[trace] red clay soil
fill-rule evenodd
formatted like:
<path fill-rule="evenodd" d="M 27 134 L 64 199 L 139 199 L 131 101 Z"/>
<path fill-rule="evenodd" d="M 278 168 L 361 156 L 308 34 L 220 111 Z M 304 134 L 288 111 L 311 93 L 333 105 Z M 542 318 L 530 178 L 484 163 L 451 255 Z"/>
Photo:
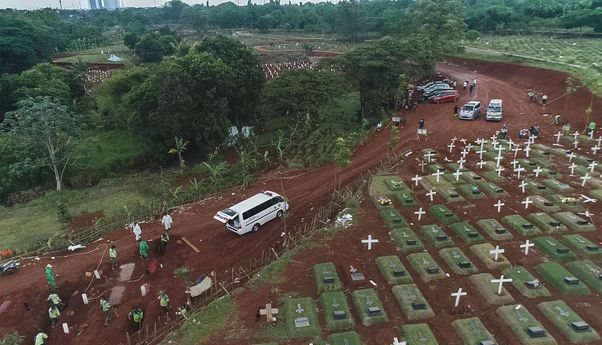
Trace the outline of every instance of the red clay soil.
<path fill-rule="evenodd" d="M 89 228 L 97 220 L 104 217 L 104 213 L 101 211 L 96 211 L 94 212 L 88 212 L 81 214 L 74 218 L 70 221 L 69 226 L 72 232 L 76 232 L 82 230 L 80 229 Z"/>
<path fill-rule="evenodd" d="M 193 277 L 215 270 L 219 279 L 230 275 L 229 269 L 246 262 L 280 240 L 281 221 L 270 222 L 257 233 L 240 237 L 225 230 L 224 226 L 211 218 L 216 211 L 229 206 L 261 190 L 273 190 L 288 196 L 291 206 L 290 226 L 310 217 L 316 209 L 327 202 L 333 186 L 333 165 L 296 171 L 273 171 L 263 176 L 254 188 L 234 189 L 219 196 L 181 207 L 173 212 L 174 225 L 166 256 L 159 258 L 162 268 L 156 274 L 144 275 L 144 263 L 139 259 L 133 235 L 125 227 L 75 253 L 61 253 L 54 258 L 46 257 L 22 261 L 23 267 L 16 275 L 0 278 L 0 305 L 4 304 L 0 326 L 0 335 L 17 330 L 27 336 L 26 342 L 31 342 L 37 328 L 45 329 L 50 336 L 48 344 L 125 344 L 125 331 L 131 331 L 125 315 L 134 306 L 145 308 L 145 318 L 151 326 L 160 314 L 157 296 L 159 290 L 167 290 L 173 307 L 181 305 L 185 298 L 183 283 L 172 276 L 173 269 L 184 266 L 191 268 Z M 472 71 L 480 66 L 472 66 L 469 70 L 456 66 L 441 64 L 438 69 L 457 80 L 479 78 L 475 96 L 462 94 L 461 102 L 475 97 L 483 102 L 493 97 L 505 99 L 505 118 L 512 134 L 535 122 L 542 126 L 545 142 L 551 139 L 544 136 L 556 130 L 549 119 L 538 115 L 542 108 L 528 103 L 524 86 L 511 79 L 516 67 L 502 64 L 493 65 L 487 62 L 482 65 L 493 77 Z M 452 135 L 469 139 L 491 135 L 501 125 L 482 121 L 462 122 L 452 116 L 452 104 L 440 105 L 422 105 L 416 110 L 406 114 L 408 126 L 400 131 L 399 151 L 446 145 Z M 350 238 L 345 247 L 332 244 L 345 249 L 336 254 L 328 252 L 339 265 L 356 264 L 383 289 L 388 291 L 372 263 L 372 255 L 391 253 L 392 245 L 384 243 L 368 254 L 358 241 L 368 231 L 382 238 L 386 237 L 386 231 L 369 208 L 365 206 L 367 223 L 346 233 Z M 340 174 L 342 185 L 350 183 L 367 170 L 377 166 L 386 155 L 389 130 L 374 135 L 355 151 L 351 165 Z M 53 263 L 60 295 L 67 304 L 60 321 L 70 324 L 72 333 L 65 336 L 60 328 L 51 329 L 48 322 L 46 298 L 50 292 L 42 269 L 48 263 Z M 443 323 L 431 324 L 440 339 L 454 339 L 449 324 L 453 312 L 444 301 L 452 287 L 471 287 L 464 279 L 452 276 L 441 290 L 427 292 L 427 298 L 441 315 Z M 110 327 L 104 327 L 98 305 L 98 297 L 120 283 L 126 287 L 122 302 L 115 307 L 120 316 L 113 320 Z M 117 245 L 120 263 L 133 262 L 137 264 L 132 277 L 135 281 L 123 284 L 117 281 L 117 274 L 109 269 L 106 247 L 111 241 Z M 402 319 L 398 310 L 389 314 L 396 323 L 389 323 L 388 331 L 379 326 L 359 329 L 368 344 L 391 343 L 393 329 Z M 239 317 L 241 324 L 255 318 L 256 307 L 267 302 L 269 290 L 263 289 L 242 306 Z M 473 308 L 490 329 L 495 329 L 494 309 L 478 302 L 478 292 L 468 289 L 470 295 L 474 297 Z M 566 74 L 542 70 L 549 76 L 539 80 L 538 89 L 550 88 L 550 96 L 563 91 L 564 83 L 549 84 L 551 76 L 558 73 L 557 80 L 565 80 Z M 143 238 L 156 241 L 162 230 L 157 219 L 141 224 Z M 576 309 L 599 330 L 602 323 L 598 307 Z M 426 144 L 414 142 L 417 121 L 424 117 L 430 140 Z M 589 104 L 590 95 L 578 93 L 571 96 L 571 104 L 579 104 L 574 113 L 580 115 Z M 308 282 L 307 275 L 290 274 L 290 286 L 297 282 L 301 288 Z M 177 242 L 179 236 L 185 236 L 202 251 L 197 254 L 186 245 Z M 549 330 L 553 329 L 528 301 L 522 301 Z M 83 275 L 97 268 L 102 271 L 103 279 L 97 280 Z M 140 284 L 149 284 L 150 292 L 145 298 L 139 295 Z M 93 299 L 90 305 L 84 305 L 79 295 L 84 291 Z M 304 295 L 315 296 L 313 285 L 305 288 Z M 530 82 L 536 82 L 535 73 L 523 72 Z M 511 334 L 495 332 L 502 339 L 513 339 Z M 601 110 L 597 99 L 594 103 L 594 117 Z M 308 273 L 311 266 L 295 266 Z M 413 175 L 412 167 L 408 167 L 407 176 Z M 364 334 L 373 334 L 371 341 Z M 23 303 L 28 303 L 30 309 L 26 310 Z M 386 305 L 396 305 L 392 299 Z M 418 282 L 420 288 L 430 289 Z M 494 209 L 488 205 L 484 209 Z"/>

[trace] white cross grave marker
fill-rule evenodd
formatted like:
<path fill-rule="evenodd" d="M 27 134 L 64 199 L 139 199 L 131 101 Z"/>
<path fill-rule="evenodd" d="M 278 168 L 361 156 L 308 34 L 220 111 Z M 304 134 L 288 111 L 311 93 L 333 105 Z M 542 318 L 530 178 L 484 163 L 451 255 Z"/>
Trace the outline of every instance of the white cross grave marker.
<path fill-rule="evenodd" d="M 435 176 L 436 176 L 436 182 L 439 183 L 440 181 L 440 176 L 444 175 L 444 172 L 443 171 L 438 169 L 437 172 L 433 173 L 431 174 Z"/>
<path fill-rule="evenodd" d="M 428 190 L 430 191 L 427 193 L 426 192 L 426 196 L 429 197 L 431 202 L 433 202 L 433 198 L 435 194 L 436 196 L 436 192 L 432 190 Z"/>
<path fill-rule="evenodd" d="M 520 163 L 515 159 L 509 163 L 513 164 L 512 165 L 512 168 L 515 169 L 517 164 Z"/>
<path fill-rule="evenodd" d="M 528 255 L 530 247 L 532 247 L 536 244 L 530 242 L 530 240 L 526 240 L 526 242 L 525 243 L 520 245 L 520 248 L 523 249 L 524 249 L 525 255 Z"/>
<path fill-rule="evenodd" d="M 494 204 L 494 208 L 495 207 L 497 208 L 497 212 L 500 213 L 501 211 L 501 207 L 505 205 L 505 203 L 502 203 L 501 200 L 498 200 L 496 204 Z"/>
<path fill-rule="evenodd" d="M 572 176 L 574 175 L 574 171 L 577 166 L 575 163 L 573 163 L 568 167 L 572 170 L 571 171 L 570 175 Z"/>
<path fill-rule="evenodd" d="M 577 140 L 575 140 L 573 144 L 574 145 L 574 149 L 577 149 L 578 147 L 579 141 Z"/>
<path fill-rule="evenodd" d="M 597 139 L 596 138 L 597 145 L 595 146 L 601 147 L 602 145 L 602 136 L 601 136 Z"/>
<path fill-rule="evenodd" d="M 513 171 L 517 173 L 517 176 L 520 180 L 521 176 L 521 172 L 525 171 L 525 168 L 524 168 L 519 165 L 518 166 L 515 170 Z"/>
<path fill-rule="evenodd" d="M 435 155 L 434 154 L 432 151 L 428 151 L 425 155 L 424 153 L 424 158 L 426 158 L 429 163 L 431 162 L 431 158 Z"/>
<path fill-rule="evenodd" d="M 504 275 L 500 275 L 502 276 L 498 279 L 495 279 L 491 280 L 491 283 L 494 284 L 499 284 L 497 294 L 501 296 L 502 292 L 503 283 L 509 282 L 513 282 L 511 278 L 504 278 Z"/>
<path fill-rule="evenodd" d="M 516 158 L 518 154 L 518 152 L 522 150 L 519 146 L 517 146 L 511 150 L 515 151 L 514 152 L 514 157 Z"/>
<path fill-rule="evenodd" d="M 576 130 L 573 134 L 574 138 L 574 140 L 578 140 L 577 139 L 580 133 L 577 131 Z"/>
<path fill-rule="evenodd" d="M 456 181 L 459 181 L 459 177 L 463 174 L 460 170 L 459 168 L 457 171 L 452 174 L 455 177 Z"/>
<path fill-rule="evenodd" d="M 597 154 L 597 150 L 598 151 L 602 148 L 599 146 L 593 146 L 591 149 L 591 150 L 595 156 Z"/>
<path fill-rule="evenodd" d="M 556 137 L 556 143 L 559 143 L 560 139 L 562 135 L 562 131 L 561 133 L 560 131 L 553 136 Z"/>
<path fill-rule="evenodd" d="M 406 345 L 408 344 L 404 341 L 402 341 L 400 342 L 396 336 L 393 341 L 392 345 Z"/>
<path fill-rule="evenodd" d="M 414 183 L 415 181 L 415 185 L 418 186 L 420 180 L 421 182 L 422 178 L 422 177 L 418 175 L 417 175 L 411 179 Z"/>
<path fill-rule="evenodd" d="M 592 177 L 588 176 L 590 175 L 586 173 L 584 176 L 580 177 L 581 181 L 582 179 L 582 185 L 580 186 L 584 187 L 587 181 L 588 180 Z"/>
<path fill-rule="evenodd" d="M 501 175 L 501 173 L 504 169 L 505 171 L 505 168 L 501 166 L 498 166 L 497 169 L 494 170 L 498 173 L 498 177 L 502 176 Z"/>
<path fill-rule="evenodd" d="M 498 261 L 498 258 L 499 254 L 503 254 L 505 251 L 505 250 L 500 248 L 499 245 L 496 245 L 495 249 L 489 251 L 490 254 L 494 256 L 494 261 Z"/>
<path fill-rule="evenodd" d="M 483 154 L 487 152 L 488 151 L 486 151 L 482 149 L 481 149 L 475 153 L 478 153 L 481 160 L 482 160 Z"/>
<path fill-rule="evenodd" d="M 448 145 L 447 146 L 449 149 L 450 154 L 452 152 L 454 147 L 455 147 L 454 143 L 453 142 Z"/>
<path fill-rule="evenodd" d="M 486 162 L 482 160 L 480 160 L 476 165 L 481 169 L 483 169 L 483 166 L 487 165 L 486 164 Z"/>
<path fill-rule="evenodd" d="M 570 152 L 567 156 L 569 158 L 569 162 L 571 162 L 574 157 L 575 159 L 575 155 L 576 156 L 574 152 Z"/>
<path fill-rule="evenodd" d="M 301 305 L 300 303 L 299 303 L 296 310 L 297 313 L 300 314 L 304 312 L 304 310 Z"/>
<path fill-rule="evenodd" d="M 531 149 L 530 146 L 531 145 L 527 145 L 524 149 L 525 154 L 527 158 L 529 157 L 529 153 Z"/>
<path fill-rule="evenodd" d="M 363 243 L 361 244 L 367 244 L 368 248 L 368 250 L 370 250 L 372 249 L 372 245 L 373 243 L 377 243 L 380 241 L 376 239 L 372 239 L 372 235 L 368 235 L 368 239 L 360 241 Z"/>
<path fill-rule="evenodd" d="M 588 167 L 592 173 L 594 172 L 595 168 L 599 163 L 595 161 L 592 161 L 588 166 Z"/>
<path fill-rule="evenodd" d="M 464 292 L 462 288 L 459 288 L 457 292 L 451 294 L 452 297 L 455 297 L 455 303 L 454 307 L 458 307 L 459 306 L 460 298 L 467 295 L 467 292 Z"/>
<path fill-rule="evenodd" d="M 498 167 L 500 167 L 500 163 L 502 159 L 502 157 L 500 156 L 498 156 L 495 158 L 496 162 L 496 167 L 500 168 Z"/>
<path fill-rule="evenodd" d="M 520 187 L 522 191 L 522 193 L 525 193 L 525 188 L 527 185 L 527 184 L 523 179 L 519 185 L 519 189 Z"/>
<path fill-rule="evenodd" d="M 459 168 L 462 169 L 464 164 L 465 162 L 466 164 L 466 160 L 463 158 L 462 158 L 456 162 L 459 164 Z"/>
<path fill-rule="evenodd" d="M 594 203 L 598 200 L 597 199 L 591 198 L 585 195 L 581 194 L 579 195 L 584 199 L 583 202 L 586 203 Z"/>
<path fill-rule="evenodd" d="M 461 142 L 465 145 L 466 145 L 467 141 L 465 138 L 461 138 L 460 141 Z"/>
<path fill-rule="evenodd" d="M 533 201 L 527 196 L 521 203 L 525 205 L 525 209 L 528 209 L 529 204 L 533 203 Z"/>
<path fill-rule="evenodd" d="M 423 215 L 427 213 L 423 210 L 422 206 L 420 209 L 419 207 L 419 210 L 414 212 L 414 214 L 418 215 L 418 221 L 420 221 L 422 216 Z"/>
<path fill-rule="evenodd" d="M 537 167 L 537 168 L 532 171 L 535 173 L 535 177 L 538 177 L 541 172 L 543 172 L 543 169 L 538 166 Z"/>

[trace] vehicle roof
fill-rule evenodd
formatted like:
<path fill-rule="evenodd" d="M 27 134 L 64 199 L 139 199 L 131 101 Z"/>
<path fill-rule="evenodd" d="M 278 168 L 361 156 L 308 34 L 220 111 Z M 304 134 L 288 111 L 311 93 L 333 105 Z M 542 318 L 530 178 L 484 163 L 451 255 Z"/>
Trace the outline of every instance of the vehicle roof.
<path fill-rule="evenodd" d="M 480 104 L 480 101 L 470 101 L 466 103 L 464 104 L 466 105 L 476 105 Z"/>
<path fill-rule="evenodd" d="M 492 104 L 498 103 L 501 104 L 502 102 L 502 100 L 500 99 L 491 99 L 489 103 Z"/>
<path fill-rule="evenodd" d="M 276 196 L 279 196 L 279 194 L 270 191 L 266 191 L 257 194 L 230 207 L 227 209 L 237 212 L 242 212 L 247 210 L 252 207 L 271 199 Z"/>

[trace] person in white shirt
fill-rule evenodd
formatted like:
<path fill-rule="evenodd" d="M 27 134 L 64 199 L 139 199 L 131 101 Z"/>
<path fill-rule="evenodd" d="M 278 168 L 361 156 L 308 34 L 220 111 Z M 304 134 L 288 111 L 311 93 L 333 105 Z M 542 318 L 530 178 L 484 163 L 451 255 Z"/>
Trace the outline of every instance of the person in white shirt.
<path fill-rule="evenodd" d="M 139 222 L 134 222 L 136 223 L 131 224 L 132 231 L 135 237 L 135 240 L 138 241 L 141 237 L 141 228 L 138 223 Z"/>
<path fill-rule="evenodd" d="M 165 232 L 169 233 L 170 232 L 173 221 L 171 216 L 167 213 L 166 212 L 163 216 L 161 221 L 164 226 L 165 230 Z"/>

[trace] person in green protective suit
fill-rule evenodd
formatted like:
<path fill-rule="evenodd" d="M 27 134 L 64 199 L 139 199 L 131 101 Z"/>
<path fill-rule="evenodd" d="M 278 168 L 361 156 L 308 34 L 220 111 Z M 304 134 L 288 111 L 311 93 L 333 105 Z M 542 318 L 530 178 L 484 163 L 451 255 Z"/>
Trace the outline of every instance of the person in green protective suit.
<path fill-rule="evenodd" d="M 146 260 L 149 258 L 148 255 L 149 246 L 148 246 L 147 242 L 141 239 L 137 242 L 139 242 L 139 252 L 142 257 Z"/>
<path fill-rule="evenodd" d="M 141 324 L 143 320 L 144 314 L 143 310 L 137 307 L 135 307 L 130 311 L 128 315 L 128 319 L 132 321 L 137 327 L 139 329 L 141 328 Z"/>
<path fill-rule="evenodd" d="M 55 275 L 51 264 L 47 264 L 45 270 L 46 277 L 51 288 L 53 289 L 57 288 L 56 287 Z"/>
<path fill-rule="evenodd" d="M 45 343 L 45 341 L 48 337 L 49 336 L 42 331 L 43 330 L 38 330 L 36 335 L 35 338 L 34 344 L 37 345 L 44 345 Z"/>
<path fill-rule="evenodd" d="M 52 327 L 54 328 L 60 316 L 60 312 L 57 306 L 54 305 L 49 308 L 48 312 L 51 324 Z"/>

